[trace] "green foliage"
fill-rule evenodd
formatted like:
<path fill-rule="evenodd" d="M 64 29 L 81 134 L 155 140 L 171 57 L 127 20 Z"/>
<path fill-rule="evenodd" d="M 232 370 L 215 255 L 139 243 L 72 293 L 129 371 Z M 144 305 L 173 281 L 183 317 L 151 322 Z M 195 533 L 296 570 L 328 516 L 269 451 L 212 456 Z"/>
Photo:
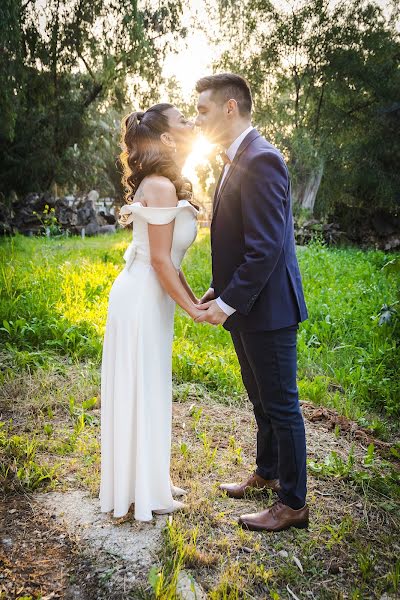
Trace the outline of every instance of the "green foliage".
<path fill-rule="evenodd" d="M 333 3 L 316 0 L 298 3 L 289 10 L 267 0 L 219 0 L 220 17 L 229 47 L 215 67 L 240 73 L 248 79 L 252 87 L 255 105 L 254 122 L 284 153 L 288 159 L 294 185 L 294 196 L 300 204 L 310 208 L 310 188 L 318 189 L 319 177 L 323 174 L 318 202 L 320 211 L 327 211 L 339 201 L 347 205 L 363 205 L 371 211 L 379 205 L 395 208 L 400 186 L 398 164 L 400 160 L 400 107 L 398 101 L 399 78 L 398 59 L 400 44 L 398 29 L 398 11 L 387 8 L 388 18 L 377 3 L 367 0 L 342 1 Z"/>
<path fill-rule="evenodd" d="M 176 588 L 179 574 L 184 564 L 186 540 L 172 519 L 167 521 L 167 526 L 163 533 L 165 545 L 164 548 L 163 567 L 153 566 L 150 571 L 148 579 L 152 589 L 152 599 L 173 600 L 176 596 Z"/>
<path fill-rule="evenodd" d="M 5 51 L 0 58 L 2 90 L 0 128 L 0 189 L 7 198 L 13 190 L 19 195 L 32 191 L 47 191 L 54 182 L 71 190 L 75 186 L 86 192 L 91 180 L 101 184 L 118 152 L 116 144 L 106 147 L 113 135 L 100 130 L 108 115 L 114 116 L 117 109 L 119 116 L 130 101 L 129 92 L 139 97 L 154 97 L 158 86 L 163 55 L 169 43 L 176 39 L 180 24 L 181 1 L 164 0 L 155 7 L 147 3 L 139 8 L 136 0 L 82 0 L 76 3 L 65 0 L 34 1 L 6 0 L 1 6 L 0 44 Z M 93 150 L 103 149 L 101 161 Z M 128 93 L 128 78 L 132 81 Z M 103 177 L 96 178 L 103 169 Z"/>
<path fill-rule="evenodd" d="M 334 404 L 338 404 L 337 390 L 345 389 L 345 400 L 362 408 L 370 407 L 379 410 L 384 408 L 388 414 L 400 414 L 400 384 L 397 374 L 399 358 L 400 327 L 397 319 L 379 326 L 379 312 L 383 304 L 391 305 L 395 302 L 398 291 L 398 284 L 395 278 L 387 277 L 382 267 L 389 261 L 382 252 L 364 252 L 356 249 L 330 250 L 318 244 L 312 244 L 306 250 L 300 251 L 299 257 L 309 311 L 309 320 L 303 324 L 299 336 L 299 364 L 300 381 L 305 374 L 308 379 L 314 379 L 315 375 L 322 377 L 319 381 L 320 390 L 318 394 L 321 402 L 321 395 L 332 396 Z M 310 377 L 310 372 L 314 372 L 314 377 Z"/>
<path fill-rule="evenodd" d="M 353 446 L 347 458 L 342 458 L 337 452 L 332 451 L 327 455 L 322 463 L 310 460 L 308 462 L 308 470 L 315 476 L 321 478 L 326 478 L 333 477 L 349 481 L 365 494 L 375 494 L 384 500 L 380 500 L 380 505 L 388 511 L 396 510 L 396 506 L 400 499 L 400 474 L 398 470 L 394 468 L 392 464 L 388 462 L 381 462 L 378 467 L 374 463 L 374 447 L 371 443 L 363 459 L 363 469 L 357 469 L 355 465 L 354 448 Z"/>
<path fill-rule="evenodd" d="M 50 467 L 37 461 L 37 452 L 41 449 L 41 445 L 36 439 L 23 435 L 17 435 L 13 433 L 13 426 L 12 422 L 0 422 L 0 483 L 5 493 L 12 490 L 20 491 L 22 490 L 33 491 L 44 485 L 51 483 L 55 479 L 57 467 Z"/>
<path fill-rule="evenodd" d="M 32 212 L 33 215 L 37 216 L 38 220 L 40 221 L 43 228 L 43 234 L 46 235 L 48 230 L 50 235 L 56 235 L 60 233 L 60 228 L 59 228 L 57 219 L 55 215 L 55 208 L 53 207 L 50 209 L 48 204 L 46 204 L 41 214 L 39 214 L 35 211 Z"/>
<path fill-rule="evenodd" d="M 400 589 L 400 560 L 397 560 L 387 577 L 388 582 L 391 586 L 391 588 L 394 592 L 398 592 Z"/>
<path fill-rule="evenodd" d="M 354 529 L 354 524 L 352 518 L 348 516 L 343 519 L 338 525 L 327 523 L 322 527 L 322 532 L 327 531 L 329 534 L 329 538 L 326 542 L 326 548 L 331 549 L 336 545 L 340 545 L 349 534 L 351 534 Z"/>
<path fill-rule="evenodd" d="M 2 92 L 0 95 L 0 139 L 4 138 L 8 139 L 12 137 L 14 131 L 16 118 L 15 93 L 16 89 L 19 91 L 22 85 L 22 57 L 23 47 L 21 43 L 22 39 L 20 21 L 21 2 L 14 0 L 4 0 L 0 6 L 0 38 L 1 42 L 0 65 L 0 84 Z"/>
<path fill-rule="evenodd" d="M 349 249 L 328 249 L 317 242 L 299 250 L 299 258 L 310 318 L 301 325 L 298 338 L 300 397 L 318 404 L 334 407 L 338 412 L 356 420 L 379 435 L 386 433 L 380 419 L 383 414 L 397 416 L 400 412 L 400 384 L 397 375 L 399 359 L 399 321 L 397 317 L 379 325 L 379 312 L 382 305 L 392 306 L 397 301 L 398 287 L 397 277 L 387 265 L 396 259 L 381 252 Z M 7 357 L 0 371 L 0 378 L 13 369 L 34 369 L 46 364 L 55 354 L 73 359 L 92 359 L 100 364 L 109 290 L 123 263 L 122 255 L 129 242 L 130 233 L 123 231 L 112 237 L 88 239 L 31 239 L 20 236 L 0 243 L 0 342 L 5 349 Z M 237 360 L 229 334 L 223 328 L 195 324 L 179 308 L 176 313 L 173 352 L 173 374 L 177 383 L 201 384 L 227 402 L 240 398 L 244 392 Z M 185 261 L 184 270 L 195 292 L 199 295 L 208 288 L 210 277 L 209 240 L 207 232 L 202 232 L 197 243 L 191 248 Z"/>
<path fill-rule="evenodd" d="M 325 459 L 323 464 L 319 464 L 312 461 L 309 462 L 309 467 L 312 473 L 317 475 L 322 474 L 325 476 L 333 476 L 341 478 L 347 478 L 352 471 L 355 463 L 354 456 L 354 450 L 353 447 L 346 461 L 344 460 L 333 450 Z"/>

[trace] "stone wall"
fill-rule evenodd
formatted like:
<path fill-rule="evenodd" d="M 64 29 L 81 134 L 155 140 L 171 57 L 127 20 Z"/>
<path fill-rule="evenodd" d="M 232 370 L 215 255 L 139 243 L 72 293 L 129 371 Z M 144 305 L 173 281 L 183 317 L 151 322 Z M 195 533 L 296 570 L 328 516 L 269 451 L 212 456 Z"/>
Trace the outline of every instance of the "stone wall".
<path fill-rule="evenodd" d="M 27 235 L 36 235 L 45 233 L 46 228 L 54 233 L 67 231 L 72 234 L 79 234 L 92 235 L 115 232 L 117 227 L 116 219 L 110 202 L 103 204 L 99 199 L 98 191 L 93 190 L 85 196 L 79 197 L 70 195 L 59 198 L 55 198 L 49 194 L 30 193 L 23 200 L 16 200 L 10 205 L 3 204 L 0 208 L 0 233 L 4 234 L 17 232 Z"/>

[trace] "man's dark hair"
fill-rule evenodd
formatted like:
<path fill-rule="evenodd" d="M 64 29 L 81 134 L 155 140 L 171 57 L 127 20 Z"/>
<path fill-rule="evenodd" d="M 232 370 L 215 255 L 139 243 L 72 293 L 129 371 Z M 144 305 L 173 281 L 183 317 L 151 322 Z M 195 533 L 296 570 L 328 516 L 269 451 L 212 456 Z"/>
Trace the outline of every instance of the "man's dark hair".
<path fill-rule="evenodd" d="M 223 73 L 204 77 L 197 81 L 196 87 L 196 91 L 200 93 L 207 90 L 212 90 L 212 100 L 222 104 L 231 99 L 235 99 L 238 105 L 240 116 L 246 116 L 251 113 L 252 105 L 252 100 L 251 91 L 249 85 L 245 79 L 239 75 L 230 73 Z"/>

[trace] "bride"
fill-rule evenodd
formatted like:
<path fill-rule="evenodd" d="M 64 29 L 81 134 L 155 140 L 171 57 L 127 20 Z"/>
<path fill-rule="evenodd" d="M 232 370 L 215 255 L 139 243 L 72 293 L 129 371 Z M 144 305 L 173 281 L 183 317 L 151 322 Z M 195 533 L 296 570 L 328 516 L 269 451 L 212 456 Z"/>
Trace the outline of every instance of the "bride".
<path fill-rule="evenodd" d="M 133 502 L 135 520 L 150 521 L 155 513 L 169 513 L 184 506 L 172 497 L 185 493 L 171 484 L 170 468 L 172 413 L 172 350 L 174 311 L 177 302 L 194 320 L 203 313 L 195 306 L 198 302 L 179 267 L 186 251 L 195 239 L 197 210 L 191 203 L 191 185 L 181 177 L 181 169 L 194 140 L 194 125 L 170 104 L 158 104 L 143 112 L 133 112 L 123 120 L 121 161 L 124 168 L 123 181 L 127 190 L 127 204 L 121 208 L 119 220 L 123 226 L 133 222 L 133 240 L 124 255 L 125 267 L 115 280 L 110 291 L 101 368 L 101 468 L 100 503 L 102 512 L 113 511 L 114 518 L 124 516 Z"/>

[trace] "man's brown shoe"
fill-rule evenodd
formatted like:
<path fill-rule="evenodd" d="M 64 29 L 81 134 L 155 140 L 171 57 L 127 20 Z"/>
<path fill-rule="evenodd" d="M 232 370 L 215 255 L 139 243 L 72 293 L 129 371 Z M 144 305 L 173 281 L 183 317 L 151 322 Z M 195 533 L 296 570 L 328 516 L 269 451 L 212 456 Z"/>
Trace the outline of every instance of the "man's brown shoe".
<path fill-rule="evenodd" d="M 291 508 L 280 501 L 276 501 L 271 507 L 257 513 L 242 515 L 239 519 L 239 524 L 244 528 L 251 530 L 259 531 L 263 530 L 275 532 L 287 529 L 291 527 L 302 528 L 307 528 L 309 523 L 309 509 L 305 503 L 304 507 L 296 510 Z"/>
<path fill-rule="evenodd" d="M 279 479 L 265 480 L 254 472 L 248 479 L 248 480 L 241 484 L 222 484 L 218 487 L 222 490 L 226 492 L 229 497 L 240 499 L 244 498 L 247 492 L 257 490 L 263 490 L 270 489 L 276 492 L 280 489 Z"/>

